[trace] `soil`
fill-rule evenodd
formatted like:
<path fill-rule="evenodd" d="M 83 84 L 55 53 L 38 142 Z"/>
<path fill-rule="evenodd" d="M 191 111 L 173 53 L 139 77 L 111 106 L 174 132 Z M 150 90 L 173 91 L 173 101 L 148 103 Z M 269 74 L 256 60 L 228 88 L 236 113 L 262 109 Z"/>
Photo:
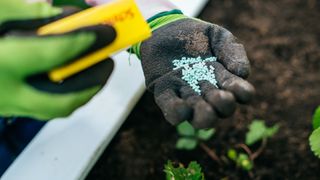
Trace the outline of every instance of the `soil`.
<path fill-rule="evenodd" d="M 190 152 L 175 149 L 175 143 L 178 137 L 174 127 L 165 121 L 160 111 L 154 102 L 152 94 L 148 93 L 144 95 L 102 156 L 86 179 L 139 180 L 164 180 L 163 166 L 169 159 L 179 163 L 187 164 L 191 161 L 196 161 L 200 163 L 207 179 L 300 179 L 319 179 L 320 160 L 315 157 L 310 150 L 308 143 L 308 137 L 312 129 L 311 124 L 312 113 L 320 103 L 320 0 L 266 0 L 262 1 L 254 0 L 211 0 L 200 16 L 201 19 L 222 25 L 228 29 L 242 41 L 245 46 L 252 65 L 252 74 L 249 79 L 256 88 L 257 92 L 255 100 L 248 106 L 241 105 L 233 117 L 221 120 L 215 127 L 217 132 L 212 140 L 206 142 L 207 146 L 215 150 L 218 156 L 222 157 L 230 147 L 243 142 L 247 126 L 253 119 L 264 119 L 269 126 L 278 122 L 281 126 L 280 130 L 273 138 L 269 140 L 267 146 L 263 152 L 255 161 L 255 165 L 251 175 L 237 168 L 231 164 L 220 165 L 214 161 L 199 147 L 195 150 Z M 252 147 L 253 151 L 259 147 Z"/>

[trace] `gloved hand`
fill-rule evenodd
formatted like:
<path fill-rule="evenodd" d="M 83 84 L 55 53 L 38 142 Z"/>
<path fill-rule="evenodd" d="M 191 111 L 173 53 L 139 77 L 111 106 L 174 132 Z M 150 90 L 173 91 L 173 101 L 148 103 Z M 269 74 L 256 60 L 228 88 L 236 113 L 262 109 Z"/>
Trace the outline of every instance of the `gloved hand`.
<path fill-rule="evenodd" d="M 236 106 L 236 102 L 243 103 L 248 103 L 252 98 L 255 90 L 253 86 L 243 78 L 249 77 L 250 69 L 250 64 L 246 55 L 245 49 L 229 31 L 217 25 L 208 23 L 197 19 L 189 18 L 183 15 L 177 10 L 161 13 L 148 20 L 153 30 L 153 36 L 149 39 L 132 47 L 131 51 L 141 58 L 147 89 L 154 93 L 156 103 L 158 104 L 167 120 L 174 125 L 188 119 L 195 128 L 209 128 L 221 117 L 228 117 L 234 113 Z"/>
<path fill-rule="evenodd" d="M 66 15 L 62 9 L 52 7 L 47 3 L 35 3 L 29 4 L 24 2 L 24 0 L 1 0 L 0 3 L 0 107 L 0 116 L 10 117 L 11 116 L 19 116 L 35 118 L 41 120 L 47 120 L 58 117 L 63 117 L 68 115 L 76 109 L 87 102 L 103 87 L 112 71 L 114 63 L 110 60 L 102 62 L 58 84 L 50 82 L 47 76 L 47 72 L 54 68 L 61 66 L 103 47 L 112 42 L 115 37 L 115 32 L 113 28 L 109 26 L 95 26 L 83 28 L 66 34 L 45 36 L 40 37 L 36 35 L 35 30 L 39 27 L 59 18 Z"/>

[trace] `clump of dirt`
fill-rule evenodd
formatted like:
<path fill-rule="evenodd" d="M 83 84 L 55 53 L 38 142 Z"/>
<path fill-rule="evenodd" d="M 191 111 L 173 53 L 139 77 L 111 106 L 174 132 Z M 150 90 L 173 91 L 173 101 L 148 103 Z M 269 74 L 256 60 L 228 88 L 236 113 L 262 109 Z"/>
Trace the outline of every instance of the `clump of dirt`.
<path fill-rule="evenodd" d="M 320 160 L 315 157 L 310 151 L 308 143 L 308 137 L 311 131 L 311 119 L 313 111 L 320 103 L 320 5 L 320 0 L 284 0 L 280 1 L 274 0 L 211 0 L 199 18 L 224 26 L 242 41 L 245 46 L 252 65 L 252 74 L 249 79 L 256 88 L 257 94 L 253 103 L 248 106 L 240 106 L 232 118 L 222 120 L 216 127 L 217 132 L 214 138 L 207 143 L 209 147 L 214 148 L 219 156 L 225 155 L 229 147 L 244 141 L 245 132 L 250 121 L 256 118 L 266 120 L 267 124 L 279 123 L 281 127 L 279 133 L 269 141 L 267 147 L 261 155 L 256 159 L 252 177 L 232 165 L 222 166 L 211 160 L 207 154 L 200 148 L 190 152 L 176 150 L 174 146 L 177 139 L 175 128 L 165 121 L 160 111 L 157 107 L 150 92 L 145 94 L 91 172 L 87 179 L 119 179 L 141 180 L 145 179 L 164 180 L 163 166 L 168 159 L 187 164 L 193 160 L 198 161 L 202 166 L 207 179 L 219 179 L 227 177 L 231 179 L 319 179 Z"/>

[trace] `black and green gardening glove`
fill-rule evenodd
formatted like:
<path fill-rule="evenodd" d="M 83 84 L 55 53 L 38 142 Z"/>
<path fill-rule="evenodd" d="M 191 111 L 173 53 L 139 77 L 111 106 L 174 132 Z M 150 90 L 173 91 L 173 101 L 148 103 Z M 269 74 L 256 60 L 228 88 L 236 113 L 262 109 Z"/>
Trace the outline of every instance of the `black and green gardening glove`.
<path fill-rule="evenodd" d="M 167 120 L 174 125 L 186 120 L 190 121 L 195 128 L 206 128 L 211 127 L 219 118 L 231 116 L 234 112 L 236 107 L 236 102 L 243 103 L 248 103 L 252 98 L 255 90 L 253 86 L 244 79 L 247 78 L 250 72 L 250 65 L 244 48 L 230 32 L 220 26 L 184 16 L 178 9 L 173 11 L 161 13 L 149 19 L 149 24 L 153 30 L 153 36 L 149 39 L 132 47 L 131 51 L 141 58 L 147 89 L 154 93 L 156 103 L 158 104 Z"/>
<path fill-rule="evenodd" d="M 47 72 L 57 67 L 61 66 L 103 47 L 112 42 L 116 36 L 113 28 L 109 26 L 95 26 L 83 28 L 66 34 L 45 36 L 40 37 L 36 35 L 35 31 L 39 27 L 64 16 L 71 12 L 66 12 L 61 9 L 53 7 L 47 3 L 27 3 L 23 0 L 1 0 L 0 3 L 0 106 L 0 116 L 8 117 L 15 116 L 31 117 L 41 120 L 48 120 L 54 118 L 67 116 L 79 107 L 87 102 L 103 87 L 112 71 L 114 63 L 110 60 L 102 62 L 58 84 L 50 82 L 47 76 Z"/>

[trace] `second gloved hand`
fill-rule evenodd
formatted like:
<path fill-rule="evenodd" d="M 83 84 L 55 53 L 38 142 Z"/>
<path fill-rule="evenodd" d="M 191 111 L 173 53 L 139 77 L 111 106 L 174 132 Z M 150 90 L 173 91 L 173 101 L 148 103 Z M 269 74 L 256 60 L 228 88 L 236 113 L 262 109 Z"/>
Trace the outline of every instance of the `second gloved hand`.
<path fill-rule="evenodd" d="M 65 15 L 63 9 L 55 8 L 46 3 L 33 3 L 29 4 L 22 0 L 1 0 L 0 3 L 0 103 L 0 116 L 8 117 L 15 116 L 19 116 L 35 118 L 41 120 L 47 120 L 58 117 L 65 117 L 87 102 L 103 87 L 112 71 L 114 63 L 110 60 L 102 62 L 70 78 L 59 84 L 50 82 L 47 76 L 48 72 L 53 69 L 62 66 L 103 47 L 111 43 L 116 38 L 115 30 L 108 25 L 87 27 L 61 35 L 37 36 L 35 32 L 37 28 L 61 17 Z"/>
<path fill-rule="evenodd" d="M 236 102 L 243 103 L 247 103 L 251 100 L 254 93 L 254 89 L 252 85 L 244 79 L 250 74 L 250 65 L 244 48 L 230 32 L 220 26 L 184 16 L 177 10 L 170 11 L 159 14 L 150 19 L 149 23 L 153 30 L 153 36 L 140 44 L 133 46 L 132 51 L 141 58 L 143 69 L 145 75 L 147 88 L 154 93 L 155 99 L 162 111 L 166 119 L 174 125 L 186 120 L 190 121 L 193 126 L 197 128 L 210 128 L 220 118 L 232 115 L 236 107 Z"/>

